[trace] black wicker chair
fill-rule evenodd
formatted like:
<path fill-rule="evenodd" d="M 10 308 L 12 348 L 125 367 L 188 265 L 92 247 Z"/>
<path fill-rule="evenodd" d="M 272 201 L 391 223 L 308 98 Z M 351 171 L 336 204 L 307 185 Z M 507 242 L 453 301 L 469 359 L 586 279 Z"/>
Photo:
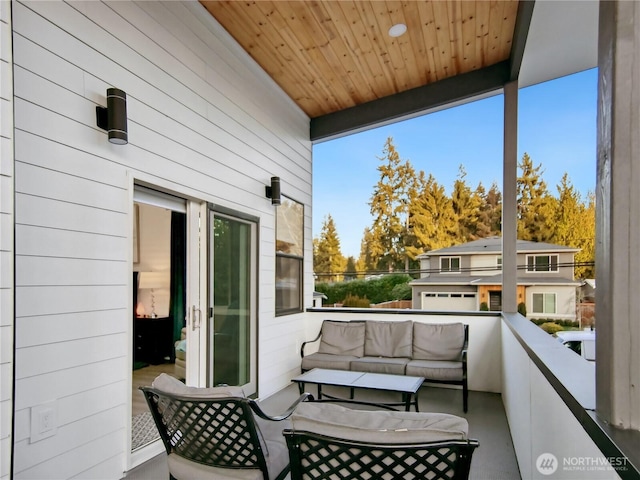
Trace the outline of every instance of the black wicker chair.
<path fill-rule="evenodd" d="M 283 479 L 289 471 L 288 458 L 281 431 L 287 425 L 281 424 L 281 429 L 269 428 L 269 424 L 287 419 L 299 403 L 313 396 L 302 394 L 284 414 L 273 417 L 266 415 L 254 400 L 239 397 L 209 398 L 194 395 L 170 393 L 149 387 L 141 387 L 167 452 L 171 479 L 234 477 L 241 470 L 254 470 L 256 479 Z M 256 416 L 267 421 L 262 423 Z"/>
<path fill-rule="evenodd" d="M 304 431 L 295 431 L 285 428 L 284 433 L 289 450 L 291 473 L 291 480 L 309 480 L 313 479 L 332 480 L 360 480 L 366 478 L 381 480 L 407 480 L 411 479 L 448 480 L 463 480 L 468 479 L 473 451 L 479 445 L 476 440 L 457 440 L 419 444 L 380 444 L 347 440 L 322 435 Z"/>
<path fill-rule="evenodd" d="M 474 449 L 478 447 L 478 441 L 467 438 L 468 424 L 465 418 L 438 413 L 374 411 L 355 410 L 334 404 L 313 402 L 301 404 L 291 418 L 293 426 L 284 430 L 290 460 L 291 480 L 360 480 L 364 479 L 387 480 L 452 480 L 468 479 Z"/>

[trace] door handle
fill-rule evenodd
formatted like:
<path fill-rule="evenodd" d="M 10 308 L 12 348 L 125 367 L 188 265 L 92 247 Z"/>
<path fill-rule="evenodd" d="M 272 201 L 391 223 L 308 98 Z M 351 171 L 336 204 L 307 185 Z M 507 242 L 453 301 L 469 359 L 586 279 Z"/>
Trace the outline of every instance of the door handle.
<path fill-rule="evenodd" d="M 191 308 L 191 327 L 192 331 L 196 331 L 195 330 L 200 328 L 201 324 L 201 310 L 194 305 Z"/>

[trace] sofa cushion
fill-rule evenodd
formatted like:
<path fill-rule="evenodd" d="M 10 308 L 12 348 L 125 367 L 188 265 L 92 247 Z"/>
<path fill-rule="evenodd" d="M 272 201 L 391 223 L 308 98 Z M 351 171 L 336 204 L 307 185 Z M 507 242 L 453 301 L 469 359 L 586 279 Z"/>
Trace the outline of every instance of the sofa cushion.
<path fill-rule="evenodd" d="M 235 397 L 244 398 L 245 395 L 241 387 L 233 386 L 226 386 L 206 388 L 192 387 L 187 386 L 182 382 L 174 377 L 162 372 L 152 383 L 152 387 L 156 389 L 170 394 L 201 398 L 218 398 Z"/>
<path fill-rule="evenodd" d="M 359 357 L 364 356 L 365 322 L 349 322 L 327 321 L 323 321 L 321 340 L 318 353 L 338 355 L 347 355 Z"/>
<path fill-rule="evenodd" d="M 351 362 L 351 370 L 361 372 L 366 372 L 388 374 L 405 375 L 405 368 L 410 359 L 408 358 L 371 357 L 362 357 Z"/>
<path fill-rule="evenodd" d="M 416 360 L 412 360 L 406 365 L 405 374 L 411 376 L 419 376 L 424 377 L 427 381 L 431 380 L 444 381 L 463 381 L 463 371 L 462 362 L 446 361 Z"/>
<path fill-rule="evenodd" d="M 399 322 L 387 321 L 372 321 L 368 320 L 366 323 L 366 331 L 364 349 L 364 355 L 371 357 L 377 356 L 382 357 L 411 357 L 412 353 L 412 335 L 413 329 L 411 320 Z"/>
<path fill-rule="evenodd" d="M 315 353 L 310 355 L 309 355 L 302 358 L 301 368 L 304 371 L 310 370 L 314 368 L 318 368 L 338 370 L 350 370 L 351 366 L 351 362 L 360 358 L 355 356 L 347 355 L 338 355 L 319 353 Z"/>
<path fill-rule="evenodd" d="M 428 324 L 415 322 L 413 326 L 413 359 L 430 360 L 459 361 L 464 342 L 464 325 L 461 323 L 439 324 Z"/>
<path fill-rule="evenodd" d="M 294 430 L 301 430 L 308 431 L 349 440 L 382 443 L 417 443 L 448 440 L 467 440 L 468 424 L 466 419 L 452 415 L 437 413 L 387 411 L 365 411 L 349 409 L 336 404 L 324 403 L 305 402 L 299 404 L 291 418 Z"/>

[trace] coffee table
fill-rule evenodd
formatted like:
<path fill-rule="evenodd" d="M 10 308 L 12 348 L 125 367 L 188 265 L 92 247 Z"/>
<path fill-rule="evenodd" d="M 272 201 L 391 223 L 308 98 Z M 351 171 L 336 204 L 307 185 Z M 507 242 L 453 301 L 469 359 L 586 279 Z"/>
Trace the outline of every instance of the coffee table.
<path fill-rule="evenodd" d="M 317 399 L 322 400 L 322 386 L 334 386 L 349 387 L 351 391 L 351 400 L 353 400 L 353 393 L 356 388 L 397 392 L 402 394 L 402 402 L 379 403 L 363 402 L 357 402 L 387 407 L 398 406 L 404 406 L 406 411 L 410 410 L 412 404 L 418 412 L 418 391 L 425 379 L 424 377 L 360 372 L 315 368 L 292 379 L 292 381 L 297 383 L 302 394 L 306 383 L 317 385 Z M 350 401 L 330 396 L 325 393 L 325 397 L 335 400 Z"/>

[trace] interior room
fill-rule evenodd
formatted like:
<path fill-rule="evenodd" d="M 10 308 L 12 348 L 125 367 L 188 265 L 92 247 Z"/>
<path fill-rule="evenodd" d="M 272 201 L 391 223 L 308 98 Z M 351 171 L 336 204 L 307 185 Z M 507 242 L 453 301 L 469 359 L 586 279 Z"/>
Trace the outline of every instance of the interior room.
<path fill-rule="evenodd" d="M 138 386 L 149 385 L 162 372 L 183 380 L 185 376 L 186 341 L 183 334 L 185 301 L 185 260 L 186 250 L 185 213 L 174 210 L 171 204 L 162 206 L 161 198 L 151 200 L 154 204 L 136 201 L 134 207 L 133 309 L 134 315 L 132 395 L 132 451 L 140 448 L 157 439 L 158 435 L 147 406 Z"/>

